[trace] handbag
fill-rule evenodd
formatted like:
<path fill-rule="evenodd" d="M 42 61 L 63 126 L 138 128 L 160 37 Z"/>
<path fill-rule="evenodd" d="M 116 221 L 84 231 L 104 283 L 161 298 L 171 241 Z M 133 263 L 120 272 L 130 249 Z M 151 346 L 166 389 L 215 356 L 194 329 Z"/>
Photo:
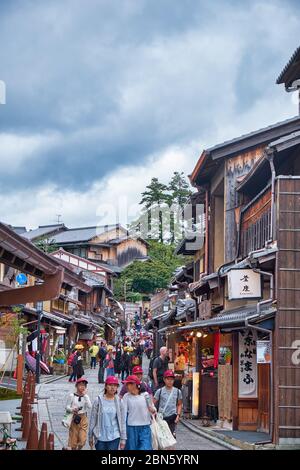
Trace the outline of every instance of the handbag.
<path fill-rule="evenodd" d="M 66 411 L 62 420 L 62 425 L 67 428 L 70 428 L 72 422 L 73 414 L 73 413 Z"/>
<path fill-rule="evenodd" d="M 157 425 L 155 418 L 153 416 L 150 427 L 152 440 L 152 449 L 155 450 L 159 450 L 158 440 L 158 436 Z"/>
<path fill-rule="evenodd" d="M 162 417 L 158 414 L 153 420 L 152 424 L 151 425 L 151 433 L 153 429 L 153 433 L 152 436 L 154 435 L 155 439 L 157 439 L 157 443 L 158 449 L 156 450 L 163 450 L 167 448 L 171 447 L 175 445 L 177 441 L 176 440 L 171 432 L 167 422 L 161 418 Z"/>

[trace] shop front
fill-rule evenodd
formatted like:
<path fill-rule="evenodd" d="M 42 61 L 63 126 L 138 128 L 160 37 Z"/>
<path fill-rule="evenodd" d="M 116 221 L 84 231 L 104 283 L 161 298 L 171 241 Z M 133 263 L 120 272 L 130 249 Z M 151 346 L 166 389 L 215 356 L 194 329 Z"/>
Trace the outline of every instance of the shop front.
<path fill-rule="evenodd" d="M 251 308 L 246 308 L 220 314 L 208 320 L 194 322 L 178 329 L 186 335 L 187 341 L 191 344 L 194 352 L 191 356 L 196 358 L 195 367 L 195 372 L 199 372 L 199 402 L 198 417 L 203 418 L 209 417 L 211 423 L 218 423 L 222 427 L 233 430 L 270 432 L 272 402 L 271 398 L 272 382 L 271 366 L 272 344 L 271 339 L 275 309 L 270 307 L 263 310 L 259 313 Z M 192 340 L 187 339 L 189 334 Z"/>

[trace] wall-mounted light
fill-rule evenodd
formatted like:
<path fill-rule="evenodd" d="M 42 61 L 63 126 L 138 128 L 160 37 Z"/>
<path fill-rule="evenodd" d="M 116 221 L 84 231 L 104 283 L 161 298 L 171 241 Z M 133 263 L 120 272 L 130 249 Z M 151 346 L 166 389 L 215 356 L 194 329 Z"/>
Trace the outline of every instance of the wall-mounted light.
<path fill-rule="evenodd" d="M 190 334 L 190 336 L 193 336 L 194 334 L 193 330 Z"/>
<path fill-rule="evenodd" d="M 204 333 L 203 338 L 205 338 L 209 335 L 205 334 Z"/>
<path fill-rule="evenodd" d="M 197 332 L 197 335 L 196 333 L 197 338 L 201 338 L 202 337 L 202 333 L 201 332 Z"/>

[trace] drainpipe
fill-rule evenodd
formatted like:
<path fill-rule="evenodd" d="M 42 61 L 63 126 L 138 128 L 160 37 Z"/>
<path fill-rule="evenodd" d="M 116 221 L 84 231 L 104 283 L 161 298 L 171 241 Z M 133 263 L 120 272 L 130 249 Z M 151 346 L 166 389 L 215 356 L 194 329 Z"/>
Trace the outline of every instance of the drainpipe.
<path fill-rule="evenodd" d="M 209 271 L 208 272 L 209 265 L 208 261 L 209 245 L 209 220 L 208 213 L 209 209 L 208 208 L 209 200 L 208 193 L 208 189 L 206 189 L 205 198 L 205 268 L 204 270 L 207 274 Z"/>
<path fill-rule="evenodd" d="M 254 272 L 256 272 L 260 274 L 265 275 L 270 277 L 270 298 L 259 302 L 257 304 L 257 313 L 260 314 L 261 310 L 261 306 L 268 303 L 273 302 L 274 298 L 274 277 L 273 273 L 262 271 L 256 268 L 252 268 Z"/>
<path fill-rule="evenodd" d="M 272 242 L 274 237 L 274 232 L 275 210 L 275 183 L 276 173 L 274 163 L 274 150 L 267 147 L 266 152 L 266 158 L 268 158 L 270 164 L 271 170 L 271 219 L 270 236 L 266 243 L 268 243 Z"/>

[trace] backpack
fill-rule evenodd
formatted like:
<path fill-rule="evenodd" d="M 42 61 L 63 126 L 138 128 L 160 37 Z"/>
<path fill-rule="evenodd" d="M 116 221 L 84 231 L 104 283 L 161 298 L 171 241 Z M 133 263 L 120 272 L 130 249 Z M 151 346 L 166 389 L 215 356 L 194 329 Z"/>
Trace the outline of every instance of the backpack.
<path fill-rule="evenodd" d="M 149 363 L 148 375 L 151 380 L 153 380 L 154 379 L 153 374 L 153 366 L 155 359 L 156 359 L 160 356 L 155 356 L 157 357 L 152 357 Z"/>
<path fill-rule="evenodd" d="M 67 363 L 70 367 L 72 365 L 73 359 L 76 353 L 74 352 L 75 353 L 71 353 L 67 361 Z"/>

